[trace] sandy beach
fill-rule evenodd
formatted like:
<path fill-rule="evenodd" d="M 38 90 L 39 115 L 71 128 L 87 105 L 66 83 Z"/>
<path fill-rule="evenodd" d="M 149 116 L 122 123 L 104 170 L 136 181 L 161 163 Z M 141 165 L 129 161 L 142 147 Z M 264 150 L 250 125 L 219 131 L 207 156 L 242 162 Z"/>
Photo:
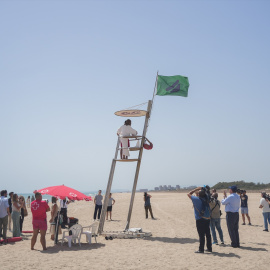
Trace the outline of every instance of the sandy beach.
<path fill-rule="evenodd" d="M 151 202 L 155 220 L 145 218 L 142 193 L 136 193 L 131 223 L 131 227 L 140 227 L 144 230 L 152 232 L 152 236 L 144 239 L 121 239 L 107 240 L 102 236 L 98 236 L 98 243 L 88 244 L 83 236 L 81 246 L 73 244 L 70 249 L 66 242 L 62 247 L 59 242 L 55 247 L 52 240 L 48 229 L 46 237 L 48 250 L 43 252 L 39 240 L 39 235 L 35 251 L 30 251 L 30 243 L 31 235 L 23 235 L 23 241 L 0 246 L 1 269 L 12 269 L 16 266 L 25 269 L 154 269 L 207 269 L 211 268 L 222 269 L 230 264 L 239 269 L 265 268 L 269 263 L 270 233 L 263 231 L 263 222 L 262 211 L 258 208 L 260 199 L 260 193 L 246 193 L 249 197 L 248 203 L 252 226 L 241 225 L 243 219 L 240 219 L 240 240 L 241 248 L 235 249 L 231 247 L 225 217 L 224 207 L 222 205 L 222 218 L 221 225 L 223 230 L 225 245 L 214 245 L 212 254 L 208 253 L 202 254 L 194 254 L 199 244 L 192 204 L 186 193 L 163 193 L 157 192 L 152 194 Z M 113 221 L 106 221 L 104 231 L 110 231 L 122 230 L 125 226 L 131 193 L 119 193 L 112 196 L 117 201 L 113 207 Z M 77 218 L 82 226 L 90 225 L 93 221 L 94 202 L 79 201 L 69 205 L 68 216 Z M 23 230 L 32 230 L 31 217 L 31 211 L 25 219 Z M 8 237 L 12 236 L 11 232 L 8 232 Z"/>

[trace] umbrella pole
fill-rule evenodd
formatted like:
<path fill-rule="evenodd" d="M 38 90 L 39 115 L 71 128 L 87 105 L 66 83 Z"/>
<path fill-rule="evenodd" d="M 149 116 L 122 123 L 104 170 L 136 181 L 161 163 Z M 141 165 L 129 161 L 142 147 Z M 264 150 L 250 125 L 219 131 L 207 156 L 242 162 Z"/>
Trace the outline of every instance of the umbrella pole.
<path fill-rule="evenodd" d="M 57 244 L 58 240 L 59 226 L 60 212 L 59 210 L 58 212 L 57 221 L 55 227 L 56 225 L 55 231 L 54 244 Z"/>

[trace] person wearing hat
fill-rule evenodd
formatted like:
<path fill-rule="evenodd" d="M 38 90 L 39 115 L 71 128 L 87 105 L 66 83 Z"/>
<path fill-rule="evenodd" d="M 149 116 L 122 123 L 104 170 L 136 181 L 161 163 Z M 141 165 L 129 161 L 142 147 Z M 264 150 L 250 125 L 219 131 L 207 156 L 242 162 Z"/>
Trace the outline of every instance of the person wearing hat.
<path fill-rule="evenodd" d="M 239 216 L 240 200 L 240 196 L 236 194 L 237 188 L 237 186 L 230 186 L 229 189 L 230 195 L 227 197 L 226 191 L 224 191 L 224 199 L 221 201 L 222 205 L 225 205 L 226 218 L 227 226 L 230 238 L 231 238 L 231 246 L 235 248 L 241 247 L 240 246 L 239 233 L 238 228 L 239 230 Z"/>

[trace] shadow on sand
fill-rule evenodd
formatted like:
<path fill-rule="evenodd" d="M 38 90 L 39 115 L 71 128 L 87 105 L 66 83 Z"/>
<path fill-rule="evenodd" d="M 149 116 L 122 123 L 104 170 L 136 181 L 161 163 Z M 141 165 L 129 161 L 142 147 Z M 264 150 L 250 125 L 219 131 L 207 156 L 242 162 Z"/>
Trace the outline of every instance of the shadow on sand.
<path fill-rule="evenodd" d="M 142 240 L 153 241 L 158 241 L 166 243 L 170 243 L 183 244 L 195 243 L 200 242 L 196 239 L 190 238 L 177 238 L 161 237 L 146 237 Z"/>
<path fill-rule="evenodd" d="M 239 259 L 242 257 L 233 253 L 228 253 L 230 254 L 217 252 L 213 252 L 211 253 L 207 253 L 207 254 L 220 257 L 234 257 Z"/>
<path fill-rule="evenodd" d="M 48 249 L 44 251 L 42 250 L 36 250 L 39 251 L 42 253 L 56 253 L 64 251 L 74 251 L 89 250 L 93 250 L 101 248 L 105 246 L 105 244 L 99 243 L 87 244 L 89 243 L 81 243 L 81 246 L 78 245 L 80 244 L 71 244 L 73 245 L 69 248 L 67 243 L 64 243 L 62 247 L 60 243 L 57 244 L 57 245 L 49 247 L 46 248 Z"/>

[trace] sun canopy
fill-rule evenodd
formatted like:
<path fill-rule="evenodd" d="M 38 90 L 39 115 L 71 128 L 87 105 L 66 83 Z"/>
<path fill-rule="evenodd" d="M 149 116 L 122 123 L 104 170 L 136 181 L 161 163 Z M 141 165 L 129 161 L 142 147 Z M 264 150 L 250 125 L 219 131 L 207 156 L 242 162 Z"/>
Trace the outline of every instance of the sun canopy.
<path fill-rule="evenodd" d="M 61 185 L 57 186 L 53 186 L 45 188 L 38 190 L 35 191 L 35 193 L 38 192 L 42 194 L 43 195 L 47 194 L 61 199 L 65 199 L 66 197 L 70 200 L 82 200 L 91 201 L 92 199 L 92 197 L 91 196 L 87 196 L 84 194 L 76 190 L 71 188 L 64 185 Z"/>

